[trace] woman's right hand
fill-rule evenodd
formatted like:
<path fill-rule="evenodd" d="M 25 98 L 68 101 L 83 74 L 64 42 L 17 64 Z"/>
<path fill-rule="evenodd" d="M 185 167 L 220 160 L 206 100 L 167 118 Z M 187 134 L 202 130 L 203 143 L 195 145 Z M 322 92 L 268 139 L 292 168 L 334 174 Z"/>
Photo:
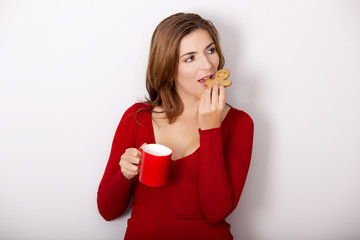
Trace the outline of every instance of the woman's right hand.
<path fill-rule="evenodd" d="M 123 173 L 124 177 L 128 179 L 129 180 L 139 174 L 140 170 L 138 164 L 140 164 L 141 156 L 141 152 L 135 148 L 127 148 L 125 152 L 121 157 L 119 164 L 121 168 L 121 172 Z"/>

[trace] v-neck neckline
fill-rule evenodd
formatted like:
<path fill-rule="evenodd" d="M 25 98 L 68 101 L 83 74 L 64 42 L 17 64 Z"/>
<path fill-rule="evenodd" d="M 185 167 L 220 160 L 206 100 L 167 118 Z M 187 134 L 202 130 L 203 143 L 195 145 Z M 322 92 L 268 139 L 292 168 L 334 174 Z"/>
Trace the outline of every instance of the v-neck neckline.
<path fill-rule="evenodd" d="M 150 111 L 148 111 L 148 118 L 147 118 L 149 122 L 148 121 L 149 127 L 149 133 L 152 143 L 156 143 L 154 128 L 152 117 L 152 112 Z M 193 151 L 193 152 L 188 155 L 181 158 L 175 159 L 171 159 L 172 161 L 170 162 L 178 162 L 179 160 L 183 160 L 189 158 L 190 158 L 196 154 L 200 150 L 200 146 Z M 233 110 L 233 108 L 230 108 L 222 122 L 221 125 L 226 124 L 226 122 L 229 117 L 228 117 Z"/>

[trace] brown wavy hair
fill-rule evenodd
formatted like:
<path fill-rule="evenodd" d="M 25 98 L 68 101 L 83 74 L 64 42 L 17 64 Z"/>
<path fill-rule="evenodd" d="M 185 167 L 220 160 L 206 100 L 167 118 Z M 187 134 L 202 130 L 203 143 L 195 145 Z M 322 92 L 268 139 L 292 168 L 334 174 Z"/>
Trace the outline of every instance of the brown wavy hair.
<path fill-rule="evenodd" d="M 179 60 L 179 45 L 183 37 L 198 29 L 205 29 L 210 35 L 215 44 L 216 50 L 219 55 L 219 70 L 224 66 L 225 60 L 222 54 L 217 30 L 211 21 L 204 19 L 197 14 L 191 13 L 176 13 L 163 20 L 156 28 L 152 36 L 146 78 L 146 87 L 148 94 L 147 103 L 151 104 L 151 112 L 158 106 L 162 108 L 170 124 L 176 121 L 176 119 L 182 112 L 184 107 L 180 97 L 176 91 L 175 80 L 175 75 Z"/>

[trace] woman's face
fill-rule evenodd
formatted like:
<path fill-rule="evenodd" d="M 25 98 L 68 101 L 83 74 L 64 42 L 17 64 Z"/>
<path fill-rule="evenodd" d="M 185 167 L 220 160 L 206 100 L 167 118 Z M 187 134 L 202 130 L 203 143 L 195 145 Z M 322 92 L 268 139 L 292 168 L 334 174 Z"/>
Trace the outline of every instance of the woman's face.
<path fill-rule="evenodd" d="M 175 79 L 176 89 L 181 98 L 188 97 L 194 97 L 198 98 L 198 95 L 203 92 L 206 87 L 205 82 L 206 80 L 214 75 L 218 69 L 219 63 L 219 56 L 216 51 L 216 47 L 209 33 L 205 29 L 200 29 L 194 31 L 188 35 L 187 35 L 180 41 L 179 50 L 179 62 L 177 70 L 175 74 Z"/>

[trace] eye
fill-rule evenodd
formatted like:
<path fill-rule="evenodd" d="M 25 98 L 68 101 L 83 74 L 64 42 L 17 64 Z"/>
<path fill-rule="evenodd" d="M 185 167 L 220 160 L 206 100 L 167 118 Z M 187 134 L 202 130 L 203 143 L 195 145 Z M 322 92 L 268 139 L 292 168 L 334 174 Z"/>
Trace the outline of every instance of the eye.
<path fill-rule="evenodd" d="M 185 62 L 192 62 L 193 61 L 195 57 L 194 56 L 190 56 L 190 57 L 185 59 Z"/>
<path fill-rule="evenodd" d="M 211 48 L 206 52 L 209 54 L 216 52 L 216 48 L 214 47 L 212 48 Z"/>

